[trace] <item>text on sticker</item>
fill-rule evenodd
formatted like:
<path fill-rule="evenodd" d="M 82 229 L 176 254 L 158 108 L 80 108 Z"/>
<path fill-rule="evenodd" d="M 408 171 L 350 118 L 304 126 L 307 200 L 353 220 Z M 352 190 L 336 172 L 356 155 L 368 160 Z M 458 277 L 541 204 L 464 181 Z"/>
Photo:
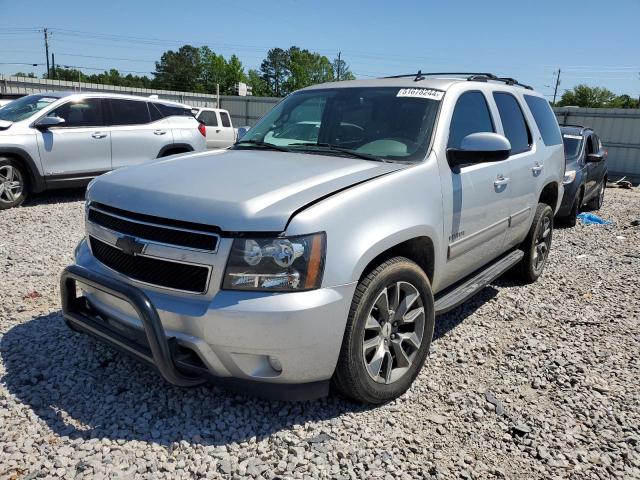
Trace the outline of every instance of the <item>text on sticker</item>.
<path fill-rule="evenodd" d="M 436 100 L 441 100 L 444 94 L 444 92 L 437 90 L 421 88 L 403 88 L 398 91 L 397 97 L 409 97 L 429 99 Z"/>

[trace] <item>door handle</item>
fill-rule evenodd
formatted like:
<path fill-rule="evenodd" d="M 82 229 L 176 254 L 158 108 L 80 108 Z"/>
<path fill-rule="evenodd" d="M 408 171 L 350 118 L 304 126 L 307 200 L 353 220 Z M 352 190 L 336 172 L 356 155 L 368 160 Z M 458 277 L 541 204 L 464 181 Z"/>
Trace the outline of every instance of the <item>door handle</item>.
<path fill-rule="evenodd" d="M 501 174 L 499 174 L 494 182 L 494 186 L 497 187 L 501 186 L 506 185 L 510 182 L 510 178 L 506 177 L 505 177 Z"/>
<path fill-rule="evenodd" d="M 222 130 L 220 129 L 218 129 L 217 128 L 216 133 L 218 133 Z"/>
<path fill-rule="evenodd" d="M 93 138 L 98 139 L 104 138 L 108 135 L 105 133 L 100 132 L 96 132 L 92 134 L 92 136 Z"/>
<path fill-rule="evenodd" d="M 545 165 L 540 165 L 539 162 L 536 161 L 534 164 L 533 168 L 532 166 L 532 171 L 534 174 L 538 174 L 543 170 L 544 166 Z"/>
<path fill-rule="evenodd" d="M 164 130 L 154 130 L 154 134 L 157 135 L 162 135 L 166 134 L 166 131 Z"/>

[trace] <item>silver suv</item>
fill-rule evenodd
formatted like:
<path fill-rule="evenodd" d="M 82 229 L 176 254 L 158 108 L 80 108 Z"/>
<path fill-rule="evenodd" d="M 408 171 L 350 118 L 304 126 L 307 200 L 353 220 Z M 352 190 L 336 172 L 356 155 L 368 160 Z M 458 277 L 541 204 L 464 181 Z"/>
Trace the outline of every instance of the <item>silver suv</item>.
<path fill-rule="evenodd" d="M 564 156 L 561 134 L 553 112 L 542 95 L 514 81 L 487 74 L 415 75 L 392 78 L 323 84 L 301 90 L 287 97 L 229 150 L 185 155 L 180 158 L 111 172 L 96 179 L 87 190 L 86 237 L 75 250 L 75 263 L 62 276 L 63 313 L 72 329 L 88 332 L 156 366 L 166 380 L 183 387 L 214 379 L 267 396 L 296 399 L 325 395 L 331 385 L 339 392 L 362 402 L 381 403 L 403 394 L 425 364 L 437 315 L 453 309 L 509 269 L 525 282 L 535 281 L 542 273 L 551 246 L 553 218 L 563 194 Z"/>
<path fill-rule="evenodd" d="M 116 168 L 145 162 L 159 157 L 192 151 L 205 150 L 205 127 L 193 117 L 190 107 L 181 104 L 125 95 L 89 93 L 46 93 L 31 95 L 15 100 L 0 110 L 0 210 L 20 205 L 29 193 L 50 189 L 85 185 L 96 176 Z"/>

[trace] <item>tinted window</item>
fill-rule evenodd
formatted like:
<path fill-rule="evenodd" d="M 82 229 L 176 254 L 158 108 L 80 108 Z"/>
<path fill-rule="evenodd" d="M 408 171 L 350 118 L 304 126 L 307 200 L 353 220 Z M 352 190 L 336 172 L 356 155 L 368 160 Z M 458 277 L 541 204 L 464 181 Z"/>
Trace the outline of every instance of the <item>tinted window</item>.
<path fill-rule="evenodd" d="M 594 136 L 592 135 L 588 135 L 587 138 L 587 144 L 586 154 L 588 155 L 596 152 L 597 151 L 595 142 L 594 141 Z"/>
<path fill-rule="evenodd" d="M 163 118 L 163 116 L 159 110 L 154 103 L 148 103 L 149 112 L 151 117 L 151 122 L 159 120 Z"/>
<path fill-rule="evenodd" d="M 505 136 L 511 142 L 511 154 L 517 154 L 529 150 L 531 143 L 531 135 L 520 107 L 515 97 L 510 94 L 496 92 L 493 95 L 497 105 Z"/>
<path fill-rule="evenodd" d="M 164 117 L 175 116 L 187 116 L 191 117 L 194 115 L 190 109 L 182 107 L 175 105 L 168 104 L 156 103 L 156 106 Z"/>
<path fill-rule="evenodd" d="M 103 109 L 102 107 L 103 103 L 101 99 L 95 98 L 89 98 L 75 101 L 67 102 L 48 114 L 48 116 L 56 116 L 64 119 L 65 123 L 60 127 L 91 127 L 104 125 Z"/>
<path fill-rule="evenodd" d="M 229 116 L 226 112 L 220 112 L 220 114 L 222 126 L 226 127 L 230 127 L 231 126 L 231 122 Z"/>
<path fill-rule="evenodd" d="M 110 99 L 111 111 L 111 125 L 128 125 L 145 124 L 150 122 L 150 117 L 146 102 L 140 101 L 130 100 Z"/>
<path fill-rule="evenodd" d="M 526 102 L 529 107 L 539 129 L 543 140 L 544 144 L 548 146 L 553 145 L 557 145 L 562 143 L 562 139 L 557 120 L 548 101 L 543 98 L 528 95 L 524 96 Z"/>
<path fill-rule="evenodd" d="M 197 117 L 199 121 L 203 122 L 205 125 L 210 126 L 218 126 L 217 116 L 215 112 L 211 111 L 202 111 L 198 117 Z"/>
<path fill-rule="evenodd" d="M 467 92 L 460 96 L 457 102 L 452 116 L 448 146 L 452 148 L 460 148 L 461 144 L 463 138 L 472 133 L 487 132 L 495 132 L 491 116 L 484 95 L 479 92 Z"/>

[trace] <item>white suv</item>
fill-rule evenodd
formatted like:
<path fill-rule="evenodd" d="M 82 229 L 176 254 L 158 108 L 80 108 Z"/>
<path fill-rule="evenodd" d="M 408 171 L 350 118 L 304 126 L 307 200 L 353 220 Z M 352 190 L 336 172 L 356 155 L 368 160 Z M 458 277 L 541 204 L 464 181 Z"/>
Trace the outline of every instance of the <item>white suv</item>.
<path fill-rule="evenodd" d="M 510 79 L 487 74 L 421 74 L 402 77 L 321 84 L 290 94 L 230 149 L 194 154 L 112 172 L 94 180 L 87 190 L 86 237 L 75 250 L 75 263 L 62 274 L 62 306 L 69 326 L 96 336 L 157 367 L 166 380 L 183 387 L 211 380 L 270 396 L 294 400 L 327 394 L 329 386 L 356 400 L 378 404 L 398 397 L 410 386 L 425 362 L 434 331 L 435 316 L 453 309 L 512 267 L 523 282 L 534 282 L 543 272 L 552 242 L 553 218 L 562 198 L 565 161 L 561 133 L 551 107 L 543 95 Z"/>
<path fill-rule="evenodd" d="M 198 122 L 187 105 L 132 96 L 98 93 L 65 93 L 32 94 L 14 101 L 0 110 L 0 210 L 21 205 L 29 192 L 38 192 L 48 189 L 82 186 L 98 175 L 116 168 L 146 162 L 156 158 L 185 152 L 205 150 L 206 127 Z"/>

